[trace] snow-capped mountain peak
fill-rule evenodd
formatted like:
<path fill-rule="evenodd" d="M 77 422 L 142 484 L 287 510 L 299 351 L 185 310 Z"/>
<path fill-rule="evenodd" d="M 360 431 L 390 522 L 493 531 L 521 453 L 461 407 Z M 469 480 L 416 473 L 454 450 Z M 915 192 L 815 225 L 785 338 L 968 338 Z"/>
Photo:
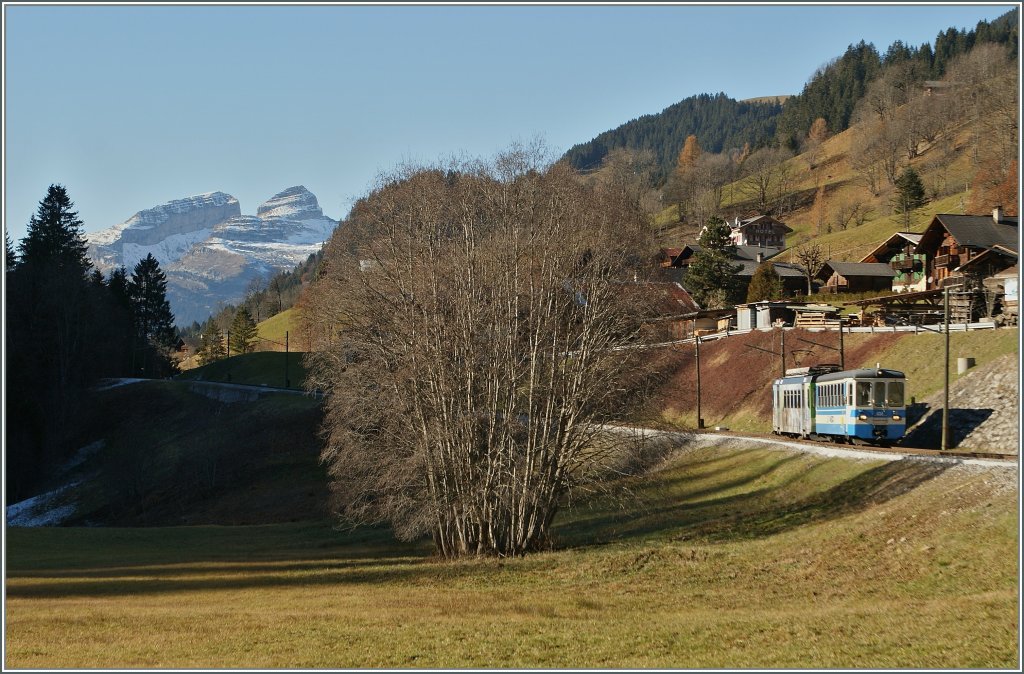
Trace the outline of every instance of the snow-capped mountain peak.
<path fill-rule="evenodd" d="M 324 215 L 315 196 L 303 186 L 293 186 L 275 195 L 258 207 L 257 216 L 264 219 L 275 218 L 285 218 L 295 220 L 322 219 Z"/>
<path fill-rule="evenodd" d="M 212 192 L 174 200 L 153 208 L 140 211 L 124 222 L 88 235 L 89 254 L 97 268 L 104 272 L 123 264 L 130 271 L 139 260 L 152 252 L 167 275 L 169 299 L 179 325 L 207 318 L 219 303 L 236 303 L 244 297 L 246 286 L 254 277 L 265 277 L 278 271 L 292 268 L 320 249 L 338 223 L 325 216 L 315 196 L 303 186 L 295 186 L 278 193 L 258 207 L 257 215 L 242 215 L 238 199 L 223 192 Z"/>

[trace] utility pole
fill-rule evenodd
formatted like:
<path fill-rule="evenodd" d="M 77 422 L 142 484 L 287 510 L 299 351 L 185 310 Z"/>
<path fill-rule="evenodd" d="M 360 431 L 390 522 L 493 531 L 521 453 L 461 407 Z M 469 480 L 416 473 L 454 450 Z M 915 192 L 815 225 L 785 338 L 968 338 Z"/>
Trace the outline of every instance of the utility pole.
<path fill-rule="evenodd" d="M 784 327 L 780 327 L 781 345 L 781 368 L 782 366 L 781 374 L 782 378 L 786 376 L 786 368 L 785 345 L 785 334 Z"/>
<path fill-rule="evenodd" d="M 290 383 L 288 373 L 288 364 L 289 342 L 289 333 L 290 332 L 286 331 L 286 340 L 285 344 L 286 348 L 285 355 L 285 388 L 290 388 Z"/>
<path fill-rule="evenodd" d="M 941 439 L 941 448 L 944 452 L 948 449 L 949 413 L 949 367 L 950 353 L 949 312 L 949 286 L 944 287 L 944 328 L 945 336 L 944 379 L 943 404 Z"/>
<path fill-rule="evenodd" d="M 845 362 L 844 339 L 844 334 L 842 320 L 840 316 L 839 329 L 839 340 L 840 362 L 840 366 L 841 370 L 845 370 Z"/>
<path fill-rule="evenodd" d="M 703 420 L 701 416 L 701 393 L 700 358 L 700 336 L 695 334 L 696 364 L 696 393 L 697 429 L 703 429 Z"/>

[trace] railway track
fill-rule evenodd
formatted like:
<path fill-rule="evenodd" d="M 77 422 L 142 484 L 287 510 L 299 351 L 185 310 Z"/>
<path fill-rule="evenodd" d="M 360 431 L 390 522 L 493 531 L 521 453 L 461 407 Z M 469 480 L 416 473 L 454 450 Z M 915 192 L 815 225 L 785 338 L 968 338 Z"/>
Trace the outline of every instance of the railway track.
<path fill-rule="evenodd" d="M 764 435 L 744 433 L 736 433 L 729 431 L 716 431 L 712 433 L 698 432 L 697 435 L 705 435 L 725 437 L 739 439 L 754 439 L 764 441 L 775 441 L 788 444 L 795 444 L 822 449 L 848 450 L 858 452 L 876 453 L 882 455 L 888 455 L 897 454 L 907 456 L 940 457 L 950 459 L 973 459 L 1019 463 L 1018 455 L 992 452 L 944 450 L 908 447 L 898 445 L 883 447 L 866 444 L 860 444 L 852 445 L 821 440 L 802 439 L 768 434 Z"/>

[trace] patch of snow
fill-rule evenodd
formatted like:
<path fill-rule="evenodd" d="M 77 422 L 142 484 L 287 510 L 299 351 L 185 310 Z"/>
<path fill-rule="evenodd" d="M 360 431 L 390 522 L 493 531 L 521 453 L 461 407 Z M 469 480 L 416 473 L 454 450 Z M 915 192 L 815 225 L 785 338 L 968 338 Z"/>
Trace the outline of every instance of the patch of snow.
<path fill-rule="evenodd" d="M 119 379 L 114 379 L 104 380 L 104 384 L 94 389 L 97 391 L 101 391 L 132 384 L 147 381 L 147 379 L 141 378 L 121 378 Z"/>
<path fill-rule="evenodd" d="M 128 222 L 123 222 L 95 232 L 86 234 L 86 242 L 91 245 L 105 246 L 115 243 L 121 236 L 123 231 L 130 226 Z"/>
<path fill-rule="evenodd" d="M 152 254 L 162 266 L 178 261 L 197 244 L 207 239 L 212 234 L 212 229 L 203 229 L 195 231 L 171 235 L 154 245 L 142 245 L 130 243 L 123 243 L 121 258 L 130 272 L 136 263 L 145 258 L 148 254 Z"/>
<path fill-rule="evenodd" d="M 29 498 L 18 503 L 7 506 L 6 511 L 6 521 L 8 526 L 19 527 L 32 527 L 57 526 L 61 524 L 74 514 L 76 508 L 74 504 L 58 504 L 57 501 L 62 494 L 80 483 L 74 482 L 52 491 Z"/>

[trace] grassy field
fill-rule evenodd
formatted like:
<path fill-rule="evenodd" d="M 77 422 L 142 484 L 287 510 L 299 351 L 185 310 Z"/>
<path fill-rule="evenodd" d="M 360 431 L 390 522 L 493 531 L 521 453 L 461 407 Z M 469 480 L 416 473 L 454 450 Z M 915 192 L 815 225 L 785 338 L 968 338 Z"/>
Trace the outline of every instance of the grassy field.
<path fill-rule="evenodd" d="M 269 351 L 237 355 L 223 359 L 204 366 L 188 370 L 176 376 L 177 381 L 207 381 L 279 387 L 285 387 L 286 365 L 288 382 L 291 388 L 302 388 L 306 375 L 306 371 L 302 361 L 304 353 L 293 351 L 289 353 Z"/>
<path fill-rule="evenodd" d="M 622 483 L 634 496 L 592 500 L 557 521 L 555 549 L 523 558 L 443 562 L 432 557 L 427 543 L 396 544 L 382 528 L 339 533 L 324 521 L 252 527 L 192 527 L 145 529 L 7 529 L 6 666 L 14 668 L 278 667 L 389 668 L 531 667 L 566 668 L 1013 668 L 1018 662 L 1016 473 L 910 462 L 858 462 L 735 445 L 687 450 L 651 474 Z"/>
<path fill-rule="evenodd" d="M 294 324 L 296 309 L 289 309 L 275 315 L 268 319 L 260 322 L 257 326 L 257 333 L 260 338 L 272 342 L 271 344 L 261 343 L 261 347 L 270 350 L 284 350 L 286 332 L 289 333 L 289 341 L 297 336 Z"/>

